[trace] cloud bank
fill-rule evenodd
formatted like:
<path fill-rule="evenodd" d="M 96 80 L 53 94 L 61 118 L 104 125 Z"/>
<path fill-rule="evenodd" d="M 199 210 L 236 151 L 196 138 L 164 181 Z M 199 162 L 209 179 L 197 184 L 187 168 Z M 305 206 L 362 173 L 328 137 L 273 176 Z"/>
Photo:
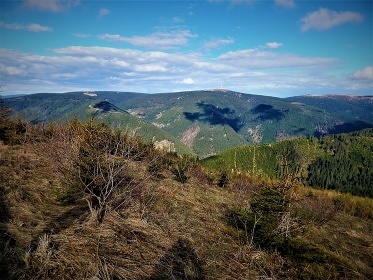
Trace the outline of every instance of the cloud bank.
<path fill-rule="evenodd" d="M 340 77 L 328 74 L 328 70 L 337 68 L 338 61 L 330 58 L 310 57 L 276 52 L 276 48 L 266 48 L 260 47 L 223 53 L 216 58 L 210 58 L 200 53 L 173 53 L 165 51 L 146 51 L 95 46 L 93 47 L 75 46 L 53 49 L 49 56 L 36 55 L 14 50 L 0 49 L 0 71 L 3 89 L 10 93 L 31 93 L 39 91 L 60 92 L 79 90 L 113 90 L 118 91 L 159 92 L 216 88 L 223 84 L 226 88 L 249 93 L 279 96 L 306 94 L 311 87 L 314 93 L 347 93 L 351 91 L 371 91 L 372 85 L 372 65 L 348 75 Z M 346 92 L 340 92 L 339 88 L 345 88 Z"/>

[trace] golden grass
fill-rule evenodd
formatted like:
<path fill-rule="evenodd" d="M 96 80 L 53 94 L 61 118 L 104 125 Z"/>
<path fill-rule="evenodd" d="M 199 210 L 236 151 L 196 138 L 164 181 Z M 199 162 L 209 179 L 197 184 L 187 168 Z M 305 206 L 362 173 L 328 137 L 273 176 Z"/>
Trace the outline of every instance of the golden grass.
<path fill-rule="evenodd" d="M 232 185 L 227 188 L 219 188 L 198 177 L 193 176 L 184 184 L 177 182 L 170 171 L 163 171 L 163 179 L 150 177 L 146 165 L 135 161 L 129 168 L 133 190 L 127 200 L 118 207 L 114 205 L 106 215 L 102 224 L 98 224 L 94 212 L 90 213 L 84 200 L 65 205 L 57 201 L 56 192 L 62 188 L 60 177 L 39 144 L 24 146 L 7 146 L 0 144 L 1 167 L 0 171 L 3 193 L 1 198 L 7 205 L 9 219 L 1 220 L 1 227 L 16 243 L 8 246 L 6 254 L 21 259 L 21 263 L 11 262 L 7 266 L 16 279 L 173 279 L 269 279 L 293 279 L 297 277 L 296 264 L 279 253 L 262 250 L 242 239 L 242 231 L 227 224 L 227 213 L 236 206 L 250 207 L 250 197 L 255 189 L 254 180 L 248 188 Z M 339 260 L 350 271 L 348 275 L 360 280 L 372 274 L 372 231 L 372 200 L 303 188 L 296 189 L 298 203 L 308 211 L 318 210 L 321 216 L 306 216 L 309 223 L 302 240 L 317 247 L 335 260 Z M 330 208 L 330 215 L 325 217 L 321 215 L 326 206 Z M 322 271 L 321 276 L 327 275 L 328 271 Z"/>

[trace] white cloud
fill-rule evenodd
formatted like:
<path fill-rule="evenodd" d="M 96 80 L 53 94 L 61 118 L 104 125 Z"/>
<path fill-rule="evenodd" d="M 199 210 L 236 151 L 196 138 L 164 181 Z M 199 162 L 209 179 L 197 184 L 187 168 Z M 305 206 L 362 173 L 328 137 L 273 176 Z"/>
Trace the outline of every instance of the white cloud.
<path fill-rule="evenodd" d="M 106 90 L 148 92 L 168 92 L 178 90 L 218 88 L 222 82 L 225 88 L 244 92 L 277 96 L 308 93 L 310 87 L 316 93 L 346 93 L 346 91 L 361 93 L 371 91 L 371 80 L 367 82 L 358 78 L 370 78 L 368 70 L 372 70 L 372 66 L 357 72 L 349 79 L 344 76 L 336 76 L 328 75 L 328 70 L 338 66 L 338 61 L 333 59 L 314 57 L 304 57 L 299 55 L 276 53 L 274 49 L 267 49 L 259 48 L 226 53 L 216 58 L 211 58 L 200 53 L 175 53 L 164 51 L 145 51 L 104 47 L 93 47 L 72 46 L 64 48 L 54 49 L 52 53 L 46 56 L 36 55 L 13 50 L 0 49 L 0 73 L 5 94 L 11 93 L 58 92 L 81 90 Z"/>
<path fill-rule="evenodd" d="M 287 8 L 294 8 L 295 6 L 294 0 L 275 0 L 275 4 L 278 6 L 279 6 Z"/>
<path fill-rule="evenodd" d="M 40 32 L 53 31 L 53 28 L 41 25 L 36 23 L 32 23 L 27 25 L 18 23 L 12 23 L 0 22 L 0 27 L 2 28 L 14 30 L 24 30 L 32 32 Z"/>
<path fill-rule="evenodd" d="M 274 42 L 269 42 L 265 44 L 265 47 L 272 49 L 275 49 L 280 47 L 284 45 L 282 43 Z"/>
<path fill-rule="evenodd" d="M 39 10 L 43 11 L 58 12 L 62 12 L 67 10 L 72 7 L 80 5 L 80 0 L 24 0 L 23 3 L 25 7 Z"/>
<path fill-rule="evenodd" d="M 103 17 L 109 15 L 110 13 L 110 11 L 109 10 L 105 8 L 101 8 L 99 12 L 99 17 Z"/>
<path fill-rule="evenodd" d="M 214 40 L 207 42 L 203 45 L 204 49 L 205 49 L 209 50 L 218 48 L 224 45 L 235 43 L 233 39 L 217 39 L 215 40 Z"/>
<path fill-rule="evenodd" d="M 191 85 L 189 84 L 194 84 L 195 83 L 193 79 L 191 78 L 186 78 L 182 80 L 182 83 L 184 84 Z"/>
<path fill-rule="evenodd" d="M 106 34 L 98 35 L 98 39 L 106 40 L 114 42 L 123 42 L 131 44 L 135 46 L 144 47 L 150 49 L 168 49 L 188 45 L 188 39 L 196 37 L 197 36 L 193 34 L 188 30 L 178 30 L 176 31 L 171 31 L 167 32 L 163 31 L 156 32 L 147 36 L 136 36 L 128 37 L 122 36 L 118 34 Z"/>
<path fill-rule="evenodd" d="M 35 32 L 39 32 L 52 31 L 53 29 L 53 28 L 34 23 L 29 24 L 26 28 L 28 31 Z"/>
<path fill-rule="evenodd" d="M 300 20 L 304 23 L 301 28 L 302 31 L 306 31 L 313 28 L 319 30 L 325 30 L 342 24 L 351 22 L 352 23 L 358 23 L 363 21 L 363 17 L 361 14 L 349 11 L 345 11 L 339 12 L 329 10 L 324 8 L 320 8 L 319 10 L 308 14 Z"/>
<path fill-rule="evenodd" d="M 373 66 L 368 66 L 364 68 L 353 73 L 351 76 L 353 79 L 364 80 L 368 80 L 373 81 Z"/>

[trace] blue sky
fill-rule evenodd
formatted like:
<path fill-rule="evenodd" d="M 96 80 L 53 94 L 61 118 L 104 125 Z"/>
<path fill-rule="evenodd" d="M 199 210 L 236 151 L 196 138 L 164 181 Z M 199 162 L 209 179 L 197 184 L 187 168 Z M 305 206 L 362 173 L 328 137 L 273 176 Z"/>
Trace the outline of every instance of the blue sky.
<path fill-rule="evenodd" d="M 238 0 L 182 1 L 143 1 L 25 0 L 0 0 L 0 70 L 2 95 L 24 93 L 110 90 L 152 93 L 202 89 L 223 88 L 247 93 L 283 97 L 308 94 L 348 94 L 371 95 L 373 87 L 373 25 L 371 0 L 355 1 Z"/>

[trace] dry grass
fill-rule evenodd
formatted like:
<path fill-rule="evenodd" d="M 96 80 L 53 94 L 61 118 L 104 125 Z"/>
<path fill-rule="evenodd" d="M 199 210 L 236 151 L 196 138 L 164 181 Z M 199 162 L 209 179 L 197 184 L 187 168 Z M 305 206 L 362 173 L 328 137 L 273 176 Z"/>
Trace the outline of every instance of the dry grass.
<path fill-rule="evenodd" d="M 1 223 L 3 244 L 7 243 L 1 255 L 3 274 L 15 279 L 283 279 L 298 278 L 297 264 L 279 253 L 262 250 L 242 239 L 242 231 L 227 224 L 227 213 L 237 205 L 249 207 L 249 199 L 255 189 L 253 181 L 246 185 L 240 177 L 229 188 L 219 188 L 204 180 L 200 170 L 184 184 L 176 181 L 172 173 L 164 170 L 160 179 L 150 176 L 147 166 L 139 162 L 134 162 L 129 169 L 133 189 L 128 199 L 109 210 L 102 224 L 98 224 L 94 212 L 90 213 L 84 201 L 77 201 L 73 204 L 63 204 L 58 202 L 56 194 L 62 188 L 60 175 L 55 172 L 55 167 L 39 144 L 29 144 L 25 146 L 6 146 L 0 143 L 0 158 L 1 199 L 5 206 Z M 308 228 L 302 239 L 316 246 L 334 260 L 339 260 L 347 269 L 328 275 L 332 278 L 337 278 L 346 272 L 347 278 L 364 279 L 372 275 L 372 212 L 368 205 L 372 205 L 370 200 L 347 197 L 325 192 L 297 189 L 299 204 L 307 210 Z M 328 272 L 323 270 L 318 277 L 314 270 L 324 267 L 309 268 L 309 274 L 321 280 Z M 330 211 L 323 216 L 323 209 L 327 206 Z"/>

